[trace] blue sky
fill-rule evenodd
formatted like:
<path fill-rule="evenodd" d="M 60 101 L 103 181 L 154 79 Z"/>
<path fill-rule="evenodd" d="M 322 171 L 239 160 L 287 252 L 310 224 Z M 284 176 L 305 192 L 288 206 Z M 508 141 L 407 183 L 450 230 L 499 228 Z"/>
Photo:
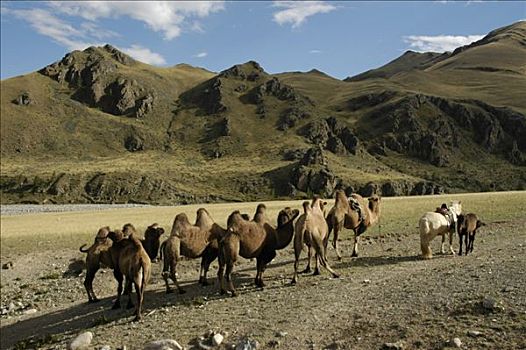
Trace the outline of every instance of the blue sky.
<path fill-rule="evenodd" d="M 306 71 L 316 68 L 340 79 L 383 65 L 409 49 L 417 51 L 446 51 L 479 39 L 493 29 L 526 19 L 526 2 L 438 1 L 412 2 L 374 2 L 290 1 L 246 2 L 199 1 L 183 2 L 48 2 L 18 2 L 1 1 L 1 79 L 34 71 L 63 57 L 68 51 L 106 43 L 110 43 L 141 61 L 160 66 L 171 66 L 182 62 L 214 71 L 220 71 L 238 63 L 256 59 L 269 73 L 289 71 Z"/>

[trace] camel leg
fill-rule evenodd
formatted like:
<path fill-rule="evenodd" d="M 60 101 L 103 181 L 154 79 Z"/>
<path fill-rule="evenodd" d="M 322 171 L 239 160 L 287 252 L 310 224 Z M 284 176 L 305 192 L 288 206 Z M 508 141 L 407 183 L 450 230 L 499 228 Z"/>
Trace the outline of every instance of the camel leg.
<path fill-rule="evenodd" d="M 328 262 L 326 258 L 325 252 L 321 241 L 316 240 L 313 242 L 315 246 L 313 247 L 316 249 L 317 261 L 326 269 L 331 273 L 334 278 L 338 278 L 339 276 L 331 267 Z"/>
<path fill-rule="evenodd" d="M 225 265 L 220 256 L 219 261 L 219 265 L 217 275 L 218 281 L 220 288 L 220 294 L 226 294 L 226 291 L 224 283 L 224 273 Z"/>
<path fill-rule="evenodd" d="M 303 233 L 296 233 L 294 239 L 294 253 L 295 257 L 294 266 L 294 274 L 291 283 L 294 286 L 297 282 L 298 273 L 299 261 L 303 248 L 303 236 L 302 238 Z M 310 256 L 308 261 L 309 267 L 310 265 Z M 310 254 L 310 249 L 309 252 Z"/>
<path fill-rule="evenodd" d="M 136 278 L 135 282 L 134 280 L 135 289 L 137 297 L 136 316 L 134 320 L 135 321 L 139 321 L 141 320 L 142 306 L 144 298 L 144 286 L 141 286 L 141 281 Z M 131 298 L 131 293 L 130 296 Z"/>
<path fill-rule="evenodd" d="M 334 228 L 333 245 L 333 247 L 337 256 L 338 261 L 339 260 L 342 260 L 342 257 L 339 251 L 338 244 L 338 240 L 340 231 L 342 231 L 343 227 L 343 223 L 337 223 Z"/>
<path fill-rule="evenodd" d="M 475 238 L 475 234 L 474 232 L 470 235 L 469 244 L 469 252 L 472 253 L 473 251 L 474 242 Z M 467 251 L 466 252 L 467 254 Z"/>
<path fill-rule="evenodd" d="M 117 293 L 117 297 L 112 307 L 112 309 L 120 309 L 121 306 L 120 301 L 123 288 L 123 276 L 119 269 L 115 267 L 114 272 L 114 276 L 118 283 Z"/>
<path fill-rule="evenodd" d="M 261 261 L 259 269 L 258 267 L 259 273 L 259 282 L 255 285 L 262 288 L 266 285 L 265 284 L 263 280 L 263 275 L 265 271 L 268 264 L 274 259 L 276 255 L 276 251 L 272 249 L 271 250 L 263 251 L 258 260 L 258 264 L 260 260 Z"/>
<path fill-rule="evenodd" d="M 132 280 L 126 277 L 125 280 L 125 289 L 124 294 L 128 296 L 128 302 L 126 308 L 129 309 L 130 309 L 134 307 L 131 296 L 132 292 Z"/>
<path fill-rule="evenodd" d="M 320 255 L 317 253 L 315 253 L 315 268 L 313 274 L 314 275 L 320 275 L 320 270 L 319 265 Z"/>
<path fill-rule="evenodd" d="M 354 240 L 353 251 L 351 255 L 351 257 L 358 257 L 358 249 L 359 237 L 355 231 Z"/>
<path fill-rule="evenodd" d="M 309 244 L 308 249 L 307 265 L 306 268 L 300 273 L 310 273 L 311 271 L 311 264 L 312 252 L 311 247 Z"/>
<path fill-rule="evenodd" d="M 455 255 L 455 252 L 453 248 L 453 238 L 454 232 L 450 231 L 449 232 L 449 245 L 450 253 L 453 255 Z"/>
<path fill-rule="evenodd" d="M 96 274 L 99 268 L 99 266 L 95 266 L 97 267 L 92 269 L 88 268 L 86 275 L 84 283 L 85 288 L 87 292 L 89 301 L 87 302 L 91 303 L 98 302 L 99 300 L 94 293 L 92 284 Z"/>
<path fill-rule="evenodd" d="M 229 261 L 226 265 L 225 277 L 228 288 L 231 292 L 232 297 L 234 297 L 238 295 L 238 293 L 235 288 L 232 280 L 233 264 L 233 262 Z"/>
<path fill-rule="evenodd" d="M 201 266 L 201 270 L 203 270 L 202 278 L 201 276 L 200 279 L 199 283 L 200 282 L 202 286 L 206 286 L 209 285 L 207 278 L 207 274 L 209 270 L 209 268 L 211 264 L 217 257 L 218 256 L 217 251 L 212 251 L 212 249 L 207 248 L 207 250 L 205 250 L 205 253 L 202 258 Z"/>
<path fill-rule="evenodd" d="M 176 265 L 177 267 L 178 258 L 171 260 L 170 277 L 175 285 L 179 293 L 179 294 L 183 294 L 187 292 L 179 285 L 177 278 Z"/>

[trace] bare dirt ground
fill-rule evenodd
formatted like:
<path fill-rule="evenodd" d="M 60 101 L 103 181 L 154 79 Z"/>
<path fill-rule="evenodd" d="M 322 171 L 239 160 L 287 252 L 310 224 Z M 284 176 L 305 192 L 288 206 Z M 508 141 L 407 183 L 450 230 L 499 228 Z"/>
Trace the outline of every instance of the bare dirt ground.
<path fill-rule="evenodd" d="M 95 334 L 90 349 L 98 349 L 107 344 L 113 348 L 141 349 L 146 342 L 171 337 L 187 348 L 195 346 L 197 338 L 210 330 L 222 332 L 226 337 L 220 348 L 230 348 L 244 338 L 256 340 L 260 349 L 376 349 L 389 348 L 385 343 L 395 343 L 392 348 L 417 349 L 437 349 L 454 348 L 453 338 L 460 338 L 463 349 L 526 349 L 526 219 L 522 213 L 518 219 L 490 222 L 478 232 L 473 254 L 462 256 L 439 255 L 440 238 L 433 240 L 434 259 L 424 261 L 419 258 L 419 238 L 415 228 L 406 233 L 379 234 L 373 227 L 374 235 L 366 233 L 359 258 L 350 258 L 351 244 L 348 230 L 342 243 L 343 261 L 336 261 L 334 251 L 329 249 L 330 262 L 343 276 L 335 280 L 323 269 L 321 276 L 301 275 L 297 286 L 291 286 L 293 251 L 291 246 L 280 252 L 266 272 L 267 288 L 261 289 L 254 288 L 255 261 L 242 260 L 235 268 L 235 282 L 241 294 L 235 298 L 219 295 L 215 277 L 217 262 L 213 264 L 209 278 L 214 284 L 207 287 L 197 286 L 198 261 L 184 261 L 178 270 L 187 294 L 164 294 L 164 284 L 160 276 L 161 264 L 155 264 L 153 278 L 145 296 L 145 318 L 139 323 L 131 323 L 133 310 L 110 310 L 116 287 L 111 271 L 99 272 L 94 282 L 96 294 L 104 300 L 97 304 L 88 304 L 83 284 L 82 260 L 85 256 L 76 250 L 45 251 L 22 255 L 2 256 L 2 264 L 13 262 L 12 268 L 2 270 L 1 303 L 5 314 L 1 316 L 1 348 L 63 349 L 79 333 L 88 330 Z M 458 251 L 458 237 L 454 247 Z"/>

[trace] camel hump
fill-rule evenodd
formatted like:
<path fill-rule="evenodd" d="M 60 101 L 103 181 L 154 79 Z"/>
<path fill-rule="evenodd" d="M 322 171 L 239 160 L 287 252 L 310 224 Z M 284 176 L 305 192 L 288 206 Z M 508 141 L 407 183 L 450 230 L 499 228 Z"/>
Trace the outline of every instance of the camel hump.
<path fill-rule="evenodd" d="M 338 201 L 346 201 L 347 199 L 347 197 L 344 191 L 342 190 L 337 190 L 335 193 L 335 200 Z"/>
<path fill-rule="evenodd" d="M 306 201 L 304 201 L 302 205 L 304 210 L 304 212 L 305 214 L 309 212 L 311 208 L 311 206 L 310 202 Z"/>

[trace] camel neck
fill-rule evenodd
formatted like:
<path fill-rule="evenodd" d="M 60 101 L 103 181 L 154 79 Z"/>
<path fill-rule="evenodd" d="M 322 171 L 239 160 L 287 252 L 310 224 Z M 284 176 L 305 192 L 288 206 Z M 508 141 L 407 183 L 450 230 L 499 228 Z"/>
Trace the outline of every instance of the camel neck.
<path fill-rule="evenodd" d="M 294 231 L 293 228 L 293 220 L 290 220 L 289 222 L 282 226 L 277 228 L 276 233 L 276 249 L 278 250 L 283 249 L 289 245 L 293 238 Z"/>

